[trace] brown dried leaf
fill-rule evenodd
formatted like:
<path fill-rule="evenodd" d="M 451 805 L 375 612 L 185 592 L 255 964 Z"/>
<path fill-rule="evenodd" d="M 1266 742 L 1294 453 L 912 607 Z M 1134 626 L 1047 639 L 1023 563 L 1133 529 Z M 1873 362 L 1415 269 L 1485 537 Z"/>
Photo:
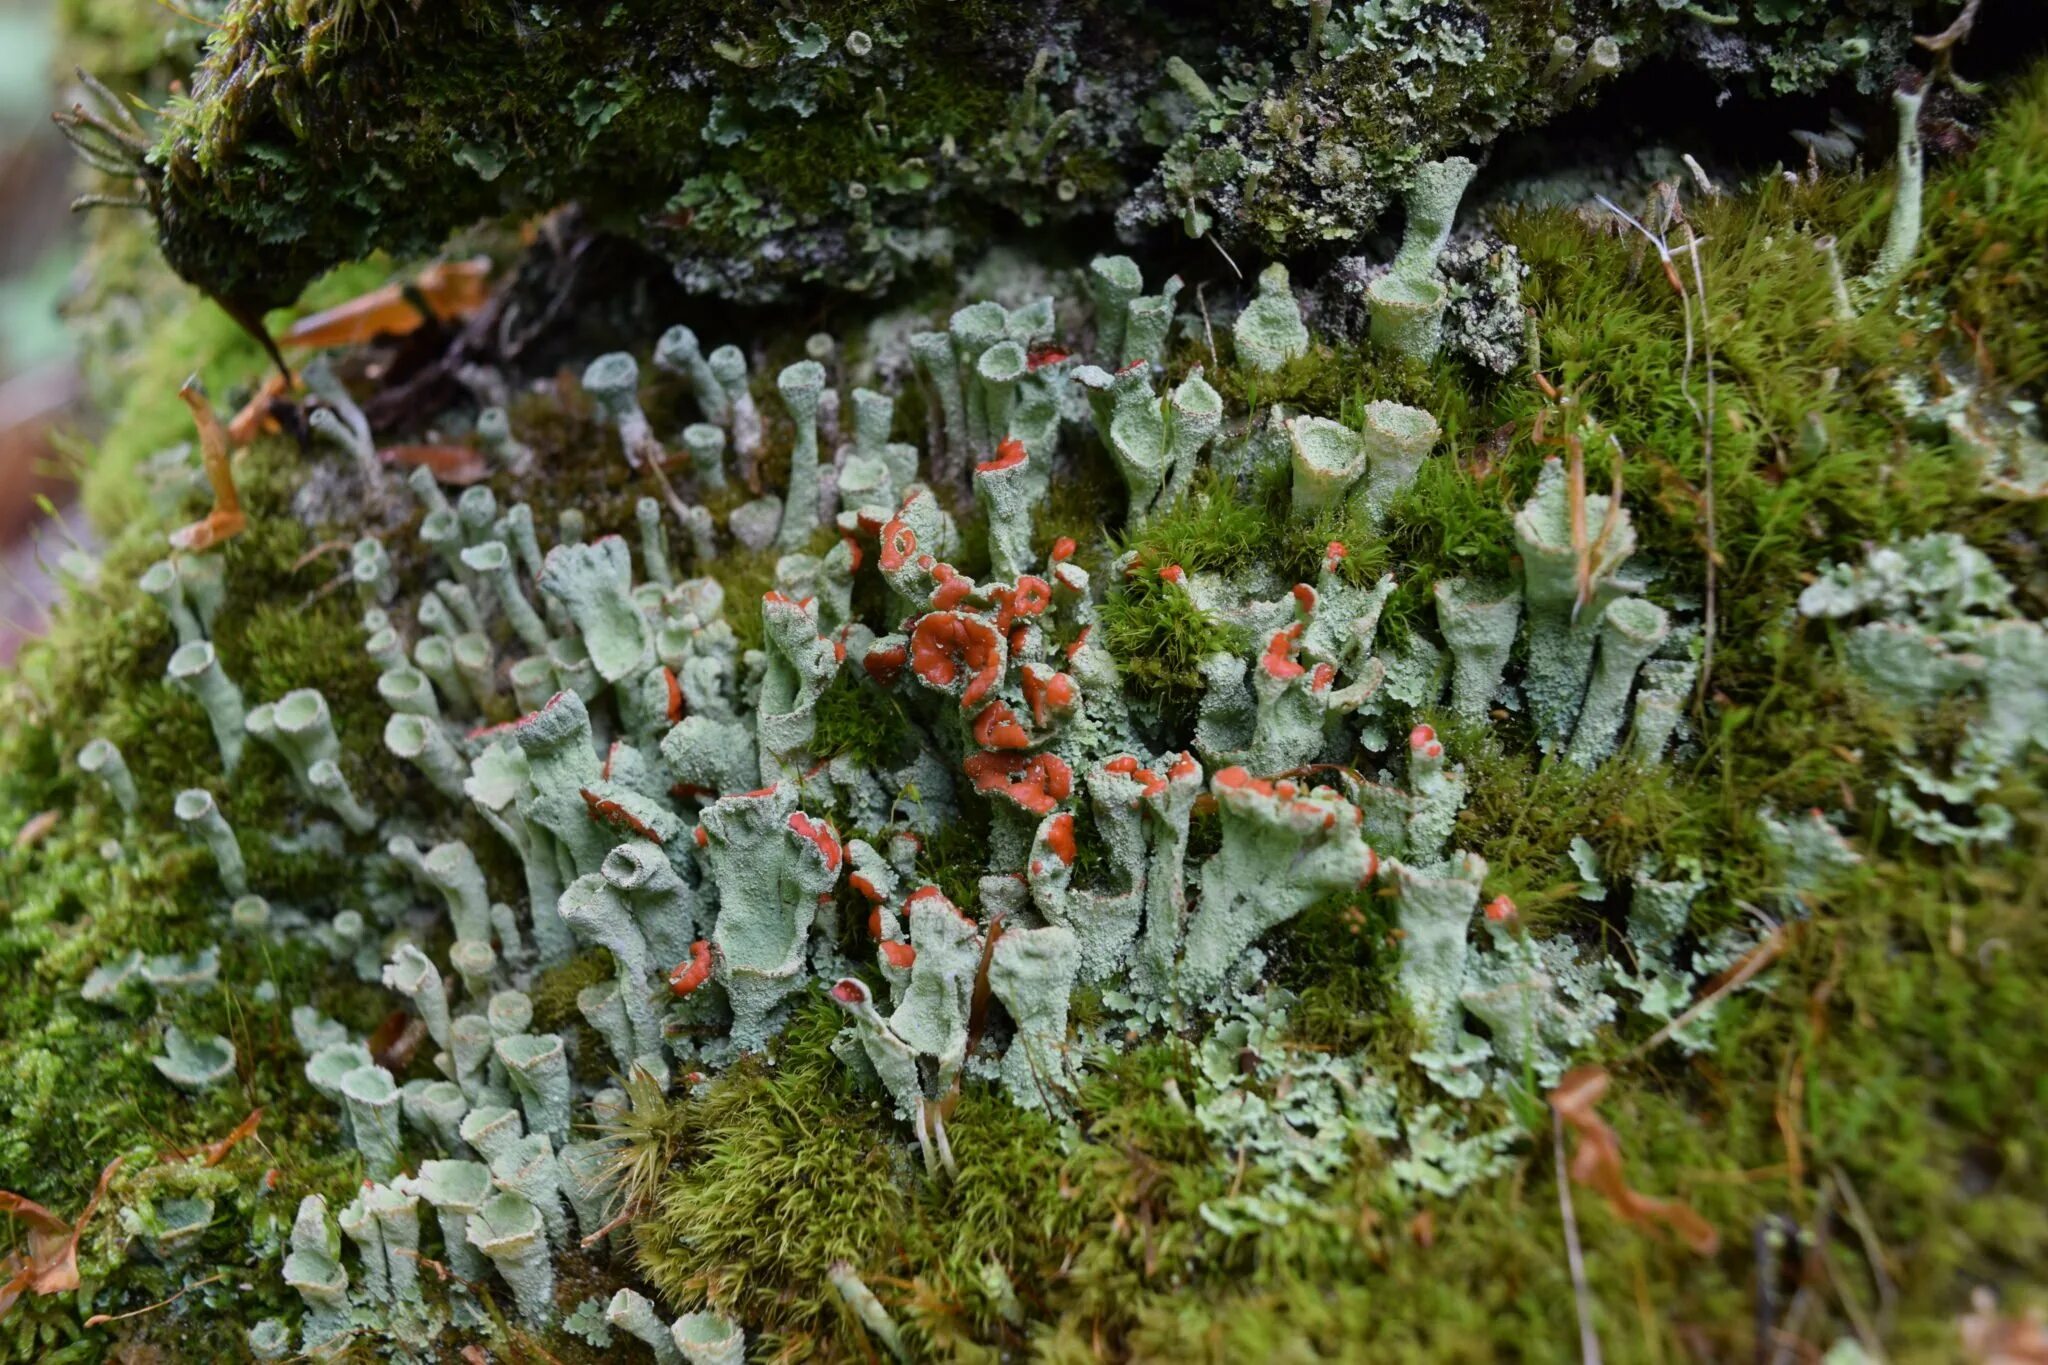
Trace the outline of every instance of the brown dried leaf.
<path fill-rule="evenodd" d="M 1578 1140 L 1569 1165 L 1570 1179 L 1598 1191 L 1625 1219 L 1642 1225 L 1663 1224 L 1678 1234 L 1698 1255 L 1712 1255 L 1718 1248 L 1718 1233 L 1702 1216 L 1680 1201 L 1644 1195 L 1627 1185 L 1618 1134 L 1594 1111 L 1612 1081 L 1606 1068 L 1591 1064 L 1570 1071 L 1548 1098 L 1558 1119 L 1573 1131 Z"/>
<path fill-rule="evenodd" d="M 402 283 L 394 281 L 336 306 L 299 320 L 281 338 L 281 345 L 296 347 L 329 347 L 365 342 L 379 335 L 405 336 L 426 323 Z M 466 317 L 482 307 L 488 296 L 489 259 L 479 257 L 468 260 L 430 265 L 414 281 L 413 291 L 441 322 Z"/>
<path fill-rule="evenodd" d="M 27 1258 L 12 1252 L 0 1265 L 9 1277 L 0 1284 L 0 1318 L 4 1318 L 23 1291 L 38 1295 L 62 1293 L 78 1288 L 80 1283 L 76 1262 L 77 1242 L 125 1158 L 117 1158 L 104 1168 L 95 1189 L 75 1224 L 69 1224 L 42 1205 L 10 1191 L 0 1190 L 0 1211 L 28 1225 Z"/>
<path fill-rule="evenodd" d="M 188 1159 L 201 1156 L 205 1158 L 202 1164 L 207 1167 L 218 1166 L 234 1148 L 257 1131 L 264 1113 L 263 1108 L 256 1108 L 223 1138 L 195 1149 L 169 1151 L 158 1159 L 163 1162 Z"/>
<path fill-rule="evenodd" d="M 454 486 L 469 486 L 488 478 L 489 468 L 482 454 L 470 447 L 452 444 L 404 444 L 381 449 L 378 456 L 384 464 L 428 468 L 439 482 Z"/>
<path fill-rule="evenodd" d="M 384 1018 L 366 1042 L 375 1063 L 395 1075 L 402 1074 L 408 1067 L 427 1031 L 424 1021 L 404 1010 L 394 1010 Z"/>

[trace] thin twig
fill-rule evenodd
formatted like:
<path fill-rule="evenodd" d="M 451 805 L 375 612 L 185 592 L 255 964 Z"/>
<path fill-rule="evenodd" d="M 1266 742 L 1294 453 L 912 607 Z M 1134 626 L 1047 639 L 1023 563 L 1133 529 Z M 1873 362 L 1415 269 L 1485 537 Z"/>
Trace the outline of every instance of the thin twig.
<path fill-rule="evenodd" d="M 1871 1219 L 1843 1169 L 1837 1164 L 1829 1168 L 1843 1201 L 1849 1222 L 1863 1244 L 1866 1260 L 1871 1269 L 1873 1282 L 1879 1297 L 1879 1334 L 1888 1330 L 1895 1316 L 1897 1292 L 1884 1264 L 1885 1252 Z"/>
<path fill-rule="evenodd" d="M 83 1325 L 87 1330 L 109 1323 L 116 1322 L 154 1312 L 173 1303 L 190 1291 L 226 1278 L 224 1271 L 182 1287 L 178 1292 L 163 1300 L 129 1312 L 117 1315 L 96 1314 L 88 1318 Z"/>
<path fill-rule="evenodd" d="M 1629 1053 L 1623 1063 L 1632 1062 L 1653 1050 L 1721 999 L 1744 985 L 1777 959 L 1789 942 L 1789 931 L 1781 925 L 1747 953 L 1722 980 L 1682 1013 Z"/>
<path fill-rule="evenodd" d="M 1686 252 L 1690 259 L 1700 306 L 1700 329 L 1706 376 L 1706 410 L 1701 424 L 1705 526 L 1707 545 L 1701 676 L 1696 694 L 1696 706 L 1702 706 L 1709 693 L 1717 625 L 1718 571 L 1718 544 L 1715 487 L 1715 429 L 1717 422 L 1717 399 L 1714 356 L 1708 319 L 1707 294 L 1698 240 L 1688 222 Z"/>
<path fill-rule="evenodd" d="M 1213 365 L 1220 369 L 1220 361 L 1217 356 L 1210 316 L 1206 306 L 1205 294 L 1206 279 L 1197 285 L 1196 296 L 1202 319 L 1206 346 Z"/>
<path fill-rule="evenodd" d="M 1571 1180 L 1568 1170 L 1562 1121 L 1553 1109 L 1553 1130 L 1556 1178 L 1569 1267 L 1574 1290 L 1583 1365 L 1601 1365 L 1602 1354 L 1592 1315 L 1592 1305 L 1570 1188 Z"/>
<path fill-rule="evenodd" d="M 1243 273 L 1234 260 L 1220 243 L 1210 234 L 1204 233 L 1204 240 L 1208 241 L 1223 258 L 1241 282 L 1244 278 Z"/>

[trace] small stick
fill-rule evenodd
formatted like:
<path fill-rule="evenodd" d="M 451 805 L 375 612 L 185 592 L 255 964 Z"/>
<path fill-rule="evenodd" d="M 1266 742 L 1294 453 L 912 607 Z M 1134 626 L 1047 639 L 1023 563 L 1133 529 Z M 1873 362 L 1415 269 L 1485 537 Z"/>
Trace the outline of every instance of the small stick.
<path fill-rule="evenodd" d="M 1583 1365 L 1601 1365 L 1602 1353 L 1592 1317 L 1592 1305 L 1572 1199 L 1562 1122 L 1553 1109 L 1553 1131 L 1556 1179 L 1569 1268 L 1574 1290 Z"/>

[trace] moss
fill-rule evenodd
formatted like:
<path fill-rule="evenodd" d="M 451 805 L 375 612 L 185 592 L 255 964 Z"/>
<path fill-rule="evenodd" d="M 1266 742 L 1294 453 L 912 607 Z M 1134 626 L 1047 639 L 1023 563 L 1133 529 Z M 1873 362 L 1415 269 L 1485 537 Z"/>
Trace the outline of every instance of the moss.
<path fill-rule="evenodd" d="M 2048 300 L 2048 229 L 2038 208 L 2048 190 L 2048 71 L 2036 67 L 2024 80 L 1976 153 L 1939 181 L 1925 203 L 1927 229 L 1920 261 L 1911 278 L 1915 290 L 1951 290 L 1958 317 L 1947 338 L 1960 348 L 1978 348 L 1996 380 L 2033 391 L 2048 377 L 2048 325 L 2042 321 Z"/>
<path fill-rule="evenodd" d="M 610 954 L 601 948 L 591 948 L 567 962 L 540 972 L 527 992 L 533 1007 L 532 1032 L 556 1031 L 581 1019 L 576 996 L 583 990 L 612 979 L 615 971 Z"/>
<path fill-rule="evenodd" d="M 678 1173 L 664 1182 L 656 1208 L 635 1226 L 637 1263 L 644 1274 L 673 1304 L 709 1302 L 751 1324 L 774 1324 L 762 1335 L 768 1348 L 798 1357 L 817 1351 L 819 1338 L 852 1344 L 859 1327 L 843 1322 L 825 1272 L 838 1258 L 869 1267 L 895 1238 L 906 1199 L 895 1177 L 898 1157 L 860 1106 L 850 1103 L 848 1072 L 825 1047 L 839 1026 L 832 1006 L 816 1000 L 801 1009 L 778 1045 L 774 1069 L 747 1065 L 690 1107 L 691 1126 L 679 1144 Z"/>
<path fill-rule="evenodd" d="M 227 7 L 186 97 L 168 105 L 151 174 L 164 253 L 188 280 L 252 310 L 289 300 L 320 271 L 381 246 L 401 256 L 430 251 L 458 224 L 580 200 L 606 222 L 631 223 L 670 246 L 704 284 L 755 297 L 807 279 L 858 289 L 886 286 L 898 261 L 943 258 L 954 234 L 986 233 L 997 205 L 1034 221 L 1100 208 L 1129 183 L 1134 110 L 1118 91 L 1133 79 L 1152 84 L 1151 24 L 1136 25 L 1121 6 L 1089 4 L 1078 18 L 1091 40 L 1066 52 L 1096 77 L 1091 87 L 1063 69 L 1032 70 L 1044 34 L 1005 8 L 871 0 L 833 5 L 814 20 L 746 15 L 700 4 L 660 9 L 618 6 L 603 23 L 581 23 L 547 9 L 514 16 L 472 3 L 344 25 L 277 0 L 241 0 Z M 844 40 L 857 29 L 871 37 L 873 58 L 852 55 Z M 1048 137 L 1059 110 L 1075 104 L 1060 137 Z"/>
<path fill-rule="evenodd" d="M 810 750 L 820 760 L 846 755 L 866 765 L 897 768 L 913 760 L 921 739 L 898 698 L 871 686 L 847 670 L 839 672 L 818 699 L 816 710 L 817 731 Z"/>
<path fill-rule="evenodd" d="M 2026 1271 L 2048 1257 L 2048 1043 L 2038 1026 L 2048 953 L 2048 814 L 2037 767 L 2002 792 L 2018 823 L 2005 848 L 1939 854 L 1902 840 L 1871 813 L 1877 761 L 1916 725 L 1843 676 L 1787 607 L 1812 564 L 1902 532 L 1953 526 L 1995 557 L 2040 609 L 2039 510 L 1980 505 L 1952 453 L 1899 428 L 1885 399 L 1891 378 L 1926 367 L 1931 345 L 1884 316 L 1839 325 L 1803 237 L 1833 230 L 1852 259 L 1874 246 L 1885 201 L 1877 181 L 1785 188 L 1699 208 L 1721 380 L 1716 462 L 1722 628 L 1709 698 L 1676 765 L 1656 773 L 1543 762 L 1514 716 L 1479 729 L 1436 720 L 1473 790 L 1456 839 L 1484 855 L 1537 931 L 1593 946 L 1617 931 L 1618 906 L 1584 901 L 1566 847 L 1588 837 L 1617 879 L 1642 856 L 1709 858 L 1715 878 L 1695 913 L 1703 929 L 1778 910 L 1753 820 L 1759 803 L 1848 810 L 1869 861 L 1792 926 L 1773 969 L 1717 1010 L 1709 1053 L 1634 1052 L 1650 1025 L 1628 1018 L 1593 1053 L 1617 1078 L 1606 1106 L 1640 1189 L 1687 1199 L 1724 1233 L 1721 1252 L 1698 1258 L 1576 1191 L 1593 1314 L 1613 1359 L 1740 1358 L 1757 1348 L 1755 1230 L 1855 1203 L 1869 1218 L 1833 1217 L 1805 1338 L 1823 1343 L 1853 1332 L 1846 1303 L 1881 1264 L 1895 1292 L 1885 1346 L 1899 1359 L 1952 1357 L 1955 1318 L 1978 1283 L 2024 1300 Z M 1441 1201 L 1388 1186 L 1384 1153 L 1362 1143 L 1349 1171 L 1282 1226 L 1227 1238 L 1200 1216 L 1239 1176 L 1179 1100 L 1193 1085 L 1185 1038 L 1130 1039 L 1092 1062 L 1067 1131 L 969 1079 L 948 1124 L 962 1179 L 925 1182 L 898 1126 L 827 1051 L 839 1016 L 810 999 L 776 1049 L 708 1088 L 635 1108 L 649 1205 L 633 1227 L 634 1263 L 674 1312 L 715 1301 L 784 1359 L 852 1357 L 874 1349 L 823 1280 L 833 1258 L 848 1257 L 930 1357 L 1477 1360 L 1567 1357 L 1578 1331 L 1546 1133 L 1532 1134 L 1514 1174 Z M 202 1187 L 219 1193 L 218 1222 L 185 1272 L 122 1252 L 107 1214 L 86 1249 L 93 1300 L 24 1300 L 0 1327 L 0 1352 L 57 1362 L 124 1351 L 236 1356 L 248 1321 L 294 1310 L 274 1264 L 292 1193 L 345 1193 L 361 1176 L 289 1040 L 287 1005 L 306 1000 L 366 1031 L 391 1003 L 313 949 L 225 939 L 211 866 L 161 809 L 164 792 L 218 769 L 204 717 L 161 681 L 170 632 L 132 580 L 161 550 L 161 526 L 141 515 L 115 539 L 101 586 L 83 593 L 9 679 L 0 753 L 0 828 L 50 809 L 61 819 L 41 841 L 0 852 L 0 976 L 22 987 L 0 993 L 0 1184 L 75 1211 L 107 1159 L 132 1152 L 113 1204 Z M 1379 541 L 1352 527 L 1289 520 L 1283 479 L 1228 492 L 1211 483 L 1123 543 L 1145 564 L 1223 573 L 1261 559 L 1308 577 L 1325 538 L 1346 537 L 1355 572 L 1401 577 L 1387 629 L 1427 629 L 1437 576 L 1509 571 L 1507 522 L 1547 451 L 1531 439 L 1545 400 L 1523 385 L 1471 386 L 1451 368 L 1374 367 L 1331 349 L 1255 387 L 1233 364 L 1199 358 L 1232 397 L 1348 415 L 1372 398 L 1421 402 L 1443 420 L 1447 437 Z M 1546 213 L 1503 224 L 1529 261 L 1545 366 L 1621 443 L 1626 491 L 1660 600 L 1696 600 L 1704 589 L 1703 458 L 1687 391 L 1677 299 L 1631 244 Z M 221 654 L 253 697 L 305 684 L 329 691 L 355 780 L 401 804 L 419 784 L 381 753 L 347 595 L 324 594 L 335 565 L 285 511 L 297 457 L 272 445 L 242 457 L 257 526 L 230 547 Z M 1370 895 L 1317 905 L 1270 942 L 1276 979 L 1298 992 L 1292 1041 L 1398 1064 L 1412 1044 L 1393 995 L 1387 905 Z M 338 860 L 271 848 L 294 802 L 281 764 L 255 745 L 225 801 L 269 887 L 317 918 L 358 902 L 364 887 Z M 1186 707 L 1207 621 L 1176 618 L 1154 572 L 1110 586 L 1141 687 Z M 587 504 L 595 528 L 626 528 L 632 489 L 585 417 L 553 406 L 538 505 Z M 91 1007 L 76 996 L 85 973 L 120 950 L 186 951 L 219 940 L 231 992 Z M 147 1061 L 167 1023 L 232 1037 L 241 1063 L 231 1084 L 191 1099 L 155 1079 Z M 981 802 L 926 846 L 919 872 L 971 907 L 987 835 Z M 122 743 L 146 797 L 132 828 L 69 768 L 78 743 L 99 732 Z M 1120 549 L 1079 489 L 1109 486 L 1092 454 L 1039 528 L 1079 534 L 1091 570 Z M 820 705 L 821 732 L 853 753 L 898 722 L 852 687 Z M 264 1127 L 213 1175 L 151 1164 L 155 1154 L 214 1140 L 259 1103 Z M 2031 151 L 1994 133 L 1979 162 L 1937 177 L 1932 194 L 1984 206 L 1999 162 Z M 606 971 L 593 953 L 535 983 L 536 1018 L 574 1026 L 574 991 Z M 773 557 L 718 565 L 742 624 Z M 581 1345 L 499 1331 L 504 1355 L 590 1359 Z M 572 1256 L 563 1283 L 580 1296 L 630 1272 Z M 1015 1284 L 1024 1320 L 1006 1321 L 985 1275 L 992 1262 Z M 81 1314 L 144 1309 L 183 1288 L 179 1304 L 87 1332 Z M 516 884 L 497 841 L 477 833 L 495 883 Z M 1465 1111 L 1475 1127 L 1513 1117 L 1497 1099 Z M 2028 127 L 2048 93 L 2037 77 L 2015 118 Z M 2015 313 L 2001 355 L 2033 344 Z M 1597 484 L 1613 458 L 1596 444 L 1589 461 Z M 1218 822 L 1196 817 L 1199 850 Z"/>

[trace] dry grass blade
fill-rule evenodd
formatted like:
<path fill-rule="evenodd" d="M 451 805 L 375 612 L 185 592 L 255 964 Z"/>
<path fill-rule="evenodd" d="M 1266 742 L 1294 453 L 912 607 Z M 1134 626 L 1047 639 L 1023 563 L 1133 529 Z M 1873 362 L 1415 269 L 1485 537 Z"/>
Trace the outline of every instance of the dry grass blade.
<path fill-rule="evenodd" d="M 1689 1007 L 1630 1053 L 1627 1060 L 1631 1061 L 1647 1053 L 1668 1039 L 1724 996 L 1738 989 L 1770 965 L 1788 946 L 1791 932 L 1788 926 L 1780 925 L 1728 968 L 1708 982 L 1701 996 Z"/>
<path fill-rule="evenodd" d="M 1575 583 L 1576 593 L 1573 611 L 1574 622 L 1591 595 L 1592 565 L 1587 529 L 1584 450 L 1576 435 L 1565 438 L 1569 455 L 1567 463 L 1570 537 L 1575 564 Z"/>
<path fill-rule="evenodd" d="M 1553 1113 L 1553 1138 L 1561 1218 L 1566 1242 L 1568 1265 L 1573 1285 L 1580 1339 L 1582 1365 L 1600 1365 L 1603 1359 L 1598 1336 L 1593 1322 L 1591 1293 L 1585 1270 L 1583 1253 L 1570 1190 L 1571 1181 L 1568 1177 L 1563 1124 L 1558 1115 Z"/>

